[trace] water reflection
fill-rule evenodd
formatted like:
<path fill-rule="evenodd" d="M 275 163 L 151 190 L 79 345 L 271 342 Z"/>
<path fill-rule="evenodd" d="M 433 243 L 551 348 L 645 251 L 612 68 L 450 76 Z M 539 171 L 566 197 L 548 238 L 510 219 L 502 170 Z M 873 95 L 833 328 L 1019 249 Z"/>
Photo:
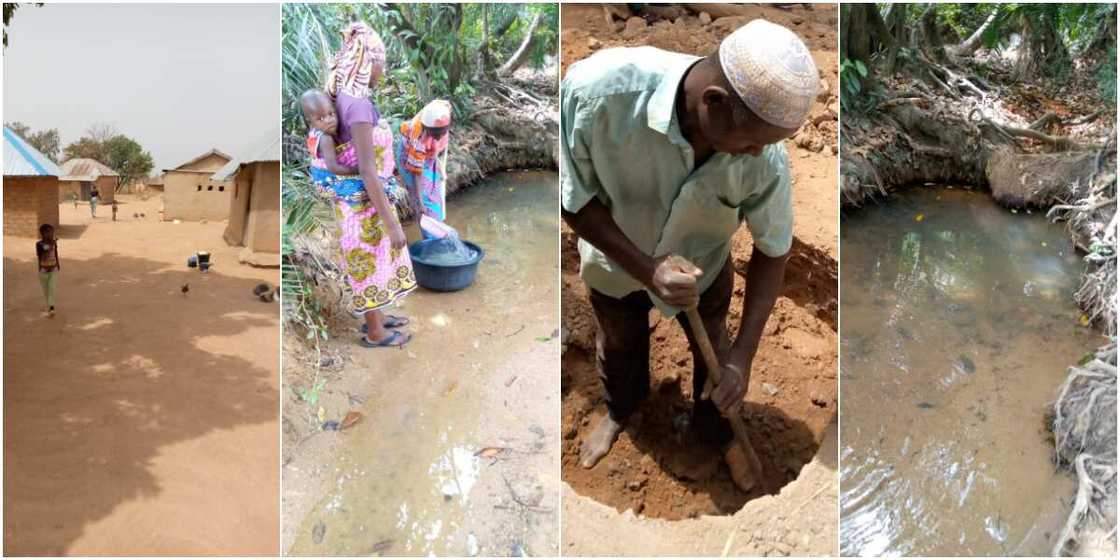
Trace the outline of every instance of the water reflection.
<path fill-rule="evenodd" d="M 845 218 L 841 236 L 841 374 L 843 405 L 841 412 L 841 552 L 845 555 L 985 555 L 1048 553 L 1046 539 L 1027 539 L 1041 513 L 1066 507 L 1059 498 L 1070 495 L 1071 480 L 1054 471 L 1042 430 L 1043 416 L 1067 367 L 1094 343 L 1092 333 L 1078 326 L 1078 312 L 1071 299 L 1082 266 L 1062 228 L 1038 216 L 1014 215 L 996 206 L 986 195 L 954 190 L 913 189 L 882 205 L 865 209 Z"/>

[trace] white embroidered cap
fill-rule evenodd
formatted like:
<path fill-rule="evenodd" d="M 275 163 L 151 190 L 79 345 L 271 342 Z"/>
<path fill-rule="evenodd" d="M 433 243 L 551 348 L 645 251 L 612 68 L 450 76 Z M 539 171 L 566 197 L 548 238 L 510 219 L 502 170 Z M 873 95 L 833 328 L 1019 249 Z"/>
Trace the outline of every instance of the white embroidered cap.
<path fill-rule="evenodd" d="M 820 77 L 808 49 L 796 34 L 784 27 L 761 19 L 755 19 L 723 39 L 719 48 L 719 60 L 725 74 L 738 95 L 750 109 L 762 119 L 776 126 L 789 129 L 799 128 L 807 117 L 820 85 Z"/>

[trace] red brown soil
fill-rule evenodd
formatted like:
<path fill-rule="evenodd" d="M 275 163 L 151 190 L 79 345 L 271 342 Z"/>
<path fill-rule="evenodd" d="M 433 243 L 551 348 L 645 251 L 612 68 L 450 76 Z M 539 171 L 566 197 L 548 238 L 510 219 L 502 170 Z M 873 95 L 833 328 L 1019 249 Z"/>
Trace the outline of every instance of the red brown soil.
<path fill-rule="evenodd" d="M 97 220 L 91 220 L 87 206 L 60 205 L 58 315 L 45 318 L 31 238 L 4 236 L 4 553 L 14 555 L 147 555 L 279 555 L 279 305 L 260 302 L 251 292 L 258 282 L 278 283 L 279 270 L 254 268 L 237 263 L 238 250 L 221 240 L 225 222 L 175 224 L 158 220 L 159 196 L 143 201 L 131 195 L 120 195 L 120 222 L 110 221 L 110 208 L 100 207 Z M 214 266 L 206 276 L 185 266 L 188 254 L 209 248 Z M 181 294 L 182 283 L 189 283 L 189 294 Z"/>
<path fill-rule="evenodd" d="M 562 6 L 562 68 L 604 47 L 649 45 L 701 55 L 712 53 L 723 36 L 757 16 L 789 27 L 804 38 L 832 92 L 815 103 L 811 121 L 787 144 L 794 173 L 796 237 L 783 292 L 769 321 L 754 366 L 744 414 L 751 440 L 761 459 L 764 473 L 759 487 L 746 494 L 735 488 L 716 448 L 704 448 L 689 438 L 682 423 L 691 408 L 692 360 L 684 334 L 677 322 L 651 312 L 651 394 L 609 453 L 594 469 L 586 470 L 577 465 L 580 442 L 606 410 L 593 362 L 595 325 L 584 284 L 579 278 L 575 235 L 564 226 L 562 234 L 563 322 L 571 337 L 562 362 L 562 478 L 579 493 L 620 510 L 669 519 L 734 513 L 752 498 L 775 493 L 794 478 L 818 450 L 823 433 L 836 414 L 837 213 L 835 137 L 837 112 L 827 107 L 836 105 L 836 5 L 822 5 L 785 11 L 770 7 L 749 7 L 759 15 L 719 19 L 706 26 L 690 15 L 626 33 L 609 29 L 600 6 L 567 4 Z M 733 240 L 736 286 L 728 321 L 733 336 L 741 314 L 745 270 L 751 249 L 749 233 L 743 227 Z M 763 384 L 778 390 L 773 396 L 763 389 Z"/>

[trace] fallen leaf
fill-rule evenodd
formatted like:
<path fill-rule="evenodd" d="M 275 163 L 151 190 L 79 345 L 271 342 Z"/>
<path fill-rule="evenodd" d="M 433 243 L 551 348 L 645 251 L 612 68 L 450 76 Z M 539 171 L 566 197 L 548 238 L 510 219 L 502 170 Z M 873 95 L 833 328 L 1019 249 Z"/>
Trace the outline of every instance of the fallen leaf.
<path fill-rule="evenodd" d="M 923 221 L 924 217 L 924 215 L 922 214 L 917 214 L 915 217 L 915 221 L 918 222 L 919 222 Z"/>
<path fill-rule="evenodd" d="M 359 422 L 362 418 L 361 412 L 353 411 L 348 411 L 341 423 L 340 429 L 344 430 L 349 428 Z"/>
<path fill-rule="evenodd" d="M 1082 326 L 1088 326 L 1090 322 L 1088 316 L 1083 314 L 1080 318 L 1079 321 Z"/>
<path fill-rule="evenodd" d="M 320 406 L 317 413 L 317 417 L 320 423 L 324 422 L 325 416 L 325 409 L 321 406 Z"/>
<path fill-rule="evenodd" d="M 494 457 L 506 450 L 506 448 L 500 447 L 487 447 L 475 453 L 475 457 L 492 458 Z"/>
<path fill-rule="evenodd" d="M 547 342 L 551 340 L 551 337 L 541 336 L 539 336 L 535 339 L 539 342 Z"/>
<path fill-rule="evenodd" d="M 1043 247 L 1048 247 L 1047 242 L 1043 241 L 1041 243 L 1042 248 Z"/>

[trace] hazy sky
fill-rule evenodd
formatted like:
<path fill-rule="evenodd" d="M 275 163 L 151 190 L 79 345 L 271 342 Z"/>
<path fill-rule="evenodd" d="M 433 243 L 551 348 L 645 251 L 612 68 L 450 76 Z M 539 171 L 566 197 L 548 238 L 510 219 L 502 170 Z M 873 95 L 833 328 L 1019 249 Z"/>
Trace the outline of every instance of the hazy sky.
<path fill-rule="evenodd" d="M 9 28 L 9 45 L 4 53 L 3 121 L 20 121 L 34 129 L 58 128 L 63 147 L 80 137 L 92 123 L 106 122 L 137 141 L 154 157 L 156 171 L 173 167 L 213 147 L 233 155 L 251 145 L 264 133 L 279 126 L 281 65 L 280 46 L 280 9 L 278 5 L 82 5 L 49 4 L 39 7 L 24 5 L 17 11 Z"/>

